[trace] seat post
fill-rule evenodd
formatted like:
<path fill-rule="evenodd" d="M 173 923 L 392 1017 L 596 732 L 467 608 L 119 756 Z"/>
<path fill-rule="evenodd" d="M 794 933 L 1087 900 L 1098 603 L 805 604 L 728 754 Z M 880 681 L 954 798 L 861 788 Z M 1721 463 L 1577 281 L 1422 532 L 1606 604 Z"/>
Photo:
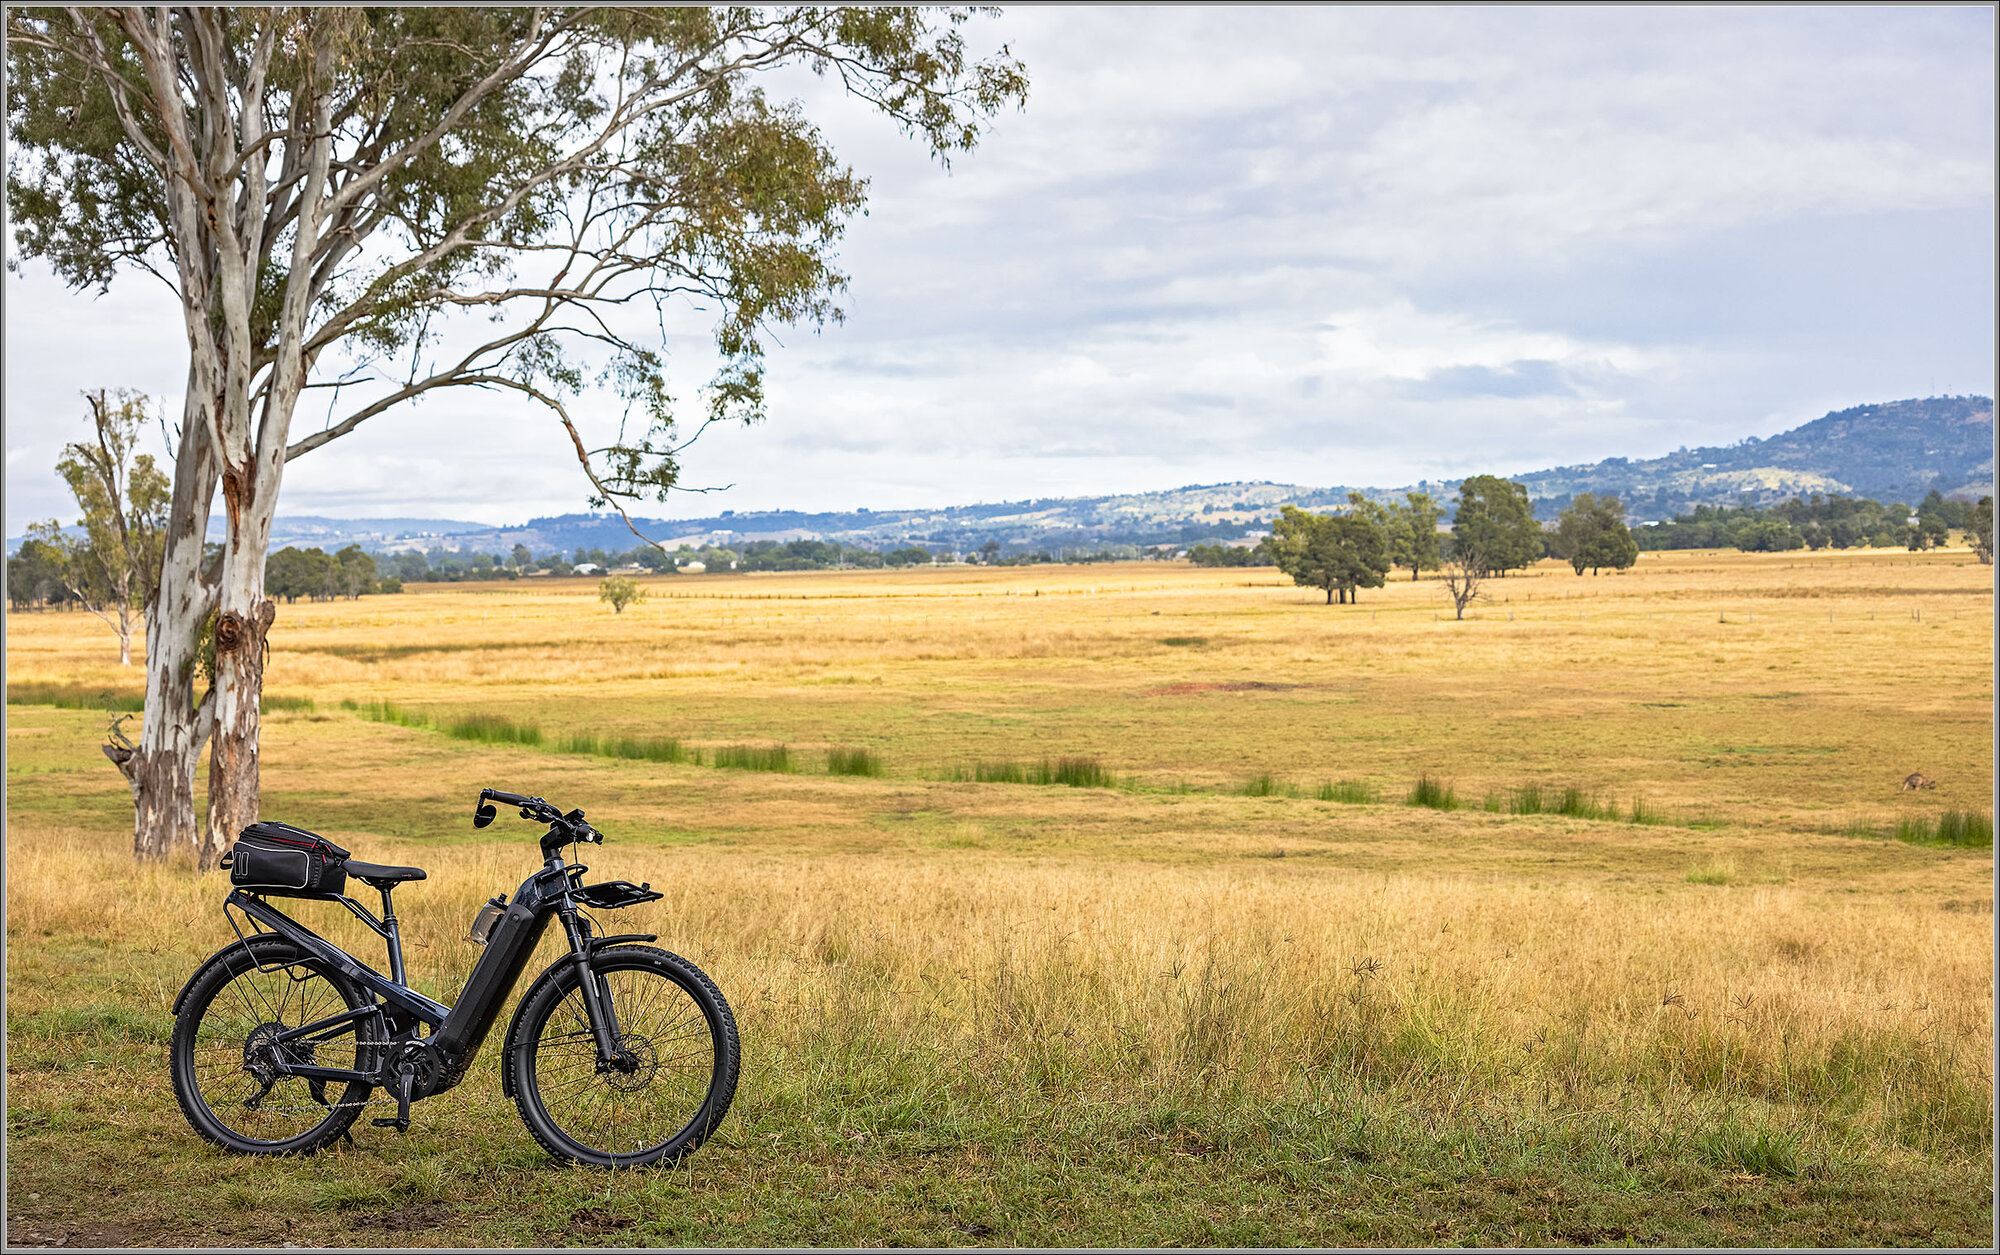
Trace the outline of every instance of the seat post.
<path fill-rule="evenodd" d="M 394 882 L 383 881 L 376 884 L 381 896 L 383 909 L 382 920 L 386 936 L 391 979 L 399 985 L 407 985 L 398 922 L 393 910 L 392 897 Z"/>

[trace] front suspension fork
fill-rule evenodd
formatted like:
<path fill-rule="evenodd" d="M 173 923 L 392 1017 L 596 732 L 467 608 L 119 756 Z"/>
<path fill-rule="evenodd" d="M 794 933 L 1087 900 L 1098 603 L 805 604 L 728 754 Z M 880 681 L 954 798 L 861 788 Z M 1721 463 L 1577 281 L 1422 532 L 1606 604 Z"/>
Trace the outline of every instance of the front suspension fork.
<path fill-rule="evenodd" d="M 560 916 L 571 946 L 573 964 L 576 970 L 587 1017 L 597 1049 L 600 1068 L 615 1064 L 620 1057 L 619 1040 L 620 1032 L 608 985 L 592 968 L 589 961 L 590 933 L 588 924 L 580 920 L 574 911 L 563 911 Z"/>

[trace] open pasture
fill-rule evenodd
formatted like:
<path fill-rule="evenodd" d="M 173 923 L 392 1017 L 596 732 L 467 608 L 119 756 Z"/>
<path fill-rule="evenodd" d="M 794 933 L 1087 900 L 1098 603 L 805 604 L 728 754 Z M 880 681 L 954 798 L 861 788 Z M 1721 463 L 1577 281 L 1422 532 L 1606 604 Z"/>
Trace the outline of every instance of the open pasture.
<path fill-rule="evenodd" d="M 137 689 L 100 626 L 82 615 L 14 615 L 8 628 L 9 1239 L 159 1243 L 1059 1244 L 1982 1244 L 1992 1228 L 1991 851 L 1905 843 L 1880 834 L 1992 808 L 1992 575 L 1965 552 L 1646 555 L 1629 575 L 1579 578 L 1554 563 L 1499 581 L 1461 624 L 1431 581 L 1397 580 L 1339 608 L 1265 570 L 1199 570 L 1162 564 L 656 578 L 644 603 L 615 616 L 584 579 L 414 587 L 404 596 L 279 607 L 267 689 L 311 704 L 265 716 L 264 814 L 323 830 L 364 857 L 429 866 L 433 879 L 397 893 L 420 983 L 448 999 L 473 957 L 462 930 L 486 895 L 513 887 L 534 859 L 525 825 L 470 829 L 471 796 L 484 783 L 584 806 L 612 841 L 584 861 L 670 894 L 617 920 L 700 962 L 737 1006 L 747 1056 L 743 1086 L 723 1133 L 679 1168 L 611 1177 L 552 1169 L 499 1093 L 492 1049 L 457 1092 L 419 1106 L 410 1136 L 359 1127 L 354 1148 L 277 1166 L 225 1158 L 186 1129 L 165 1078 L 169 1002 L 198 959 L 227 940 L 217 877 L 129 864 L 129 798 L 96 749 L 105 716 L 19 699 Z M 1094 760 L 1104 787 L 1001 782 L 1065 760 Z M 1452 789 L 1456 811 L 1403 804 L 1420 775 Z M 302 914 L 369 955 L 322 907 Z M 1589 807 L 1522 806 L 1573 788 Z M 829 774 L 834 753 L 880 774 Z"/>

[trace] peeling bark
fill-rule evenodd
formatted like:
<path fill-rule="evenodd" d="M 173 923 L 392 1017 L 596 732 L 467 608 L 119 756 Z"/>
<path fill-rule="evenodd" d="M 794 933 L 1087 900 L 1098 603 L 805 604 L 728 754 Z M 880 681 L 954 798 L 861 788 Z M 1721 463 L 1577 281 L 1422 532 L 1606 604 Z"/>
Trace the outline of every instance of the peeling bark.
<path fill-rule="evenodd" d="M 217 855 L 258 817 L 260 784 L 259 745 L 261 688 L 267 654 L 266 637 L 277 612 L 274 602 L 264 598 L 247 617 L 234 610 L 222 610 L 216 624 L 216 701 L 210 758 L 207 827 L 202 856 Z"/>
<path fill-rule="evenodd" d="M 134 852 L 140 859 L 162 859 L 175 849 L 199 850 L 200 840 L 193 800 L 193 777 L 207 730 L 212 701 L 195 699 L 201 633 L 216 602 L 213 583 L 203 578 L 203 548 L 218 469 L 194 387 L 190 387 L 175 468 L 174 491 L 157 595 L 147 619 L 147 688 L 139 747 L 120 766 L 131 784 L 135 803 Z"/>

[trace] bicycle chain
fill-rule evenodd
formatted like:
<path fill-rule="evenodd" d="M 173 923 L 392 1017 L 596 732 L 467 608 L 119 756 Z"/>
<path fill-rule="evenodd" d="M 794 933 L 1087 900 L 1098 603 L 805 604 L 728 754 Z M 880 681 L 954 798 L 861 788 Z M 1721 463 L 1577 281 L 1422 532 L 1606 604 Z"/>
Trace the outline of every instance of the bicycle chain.
<path fill-rule="evenodd" d="M 254 1110 L 271 1113 L 330 1111 L 374 1105 L 394 1104 L 398 1101 L 393 1095 L 382 1098 L 339 1103 L 321 1104 L 316 1103 L 310 1106 L 259 1106 Z M 355 1046 L 394 1046 L 402 1043 L 398 1041 L 381 1042 L 371 1041 L 355 1041 Z M 287 1073 L 286 1079 L 301 1079 Z"/>

